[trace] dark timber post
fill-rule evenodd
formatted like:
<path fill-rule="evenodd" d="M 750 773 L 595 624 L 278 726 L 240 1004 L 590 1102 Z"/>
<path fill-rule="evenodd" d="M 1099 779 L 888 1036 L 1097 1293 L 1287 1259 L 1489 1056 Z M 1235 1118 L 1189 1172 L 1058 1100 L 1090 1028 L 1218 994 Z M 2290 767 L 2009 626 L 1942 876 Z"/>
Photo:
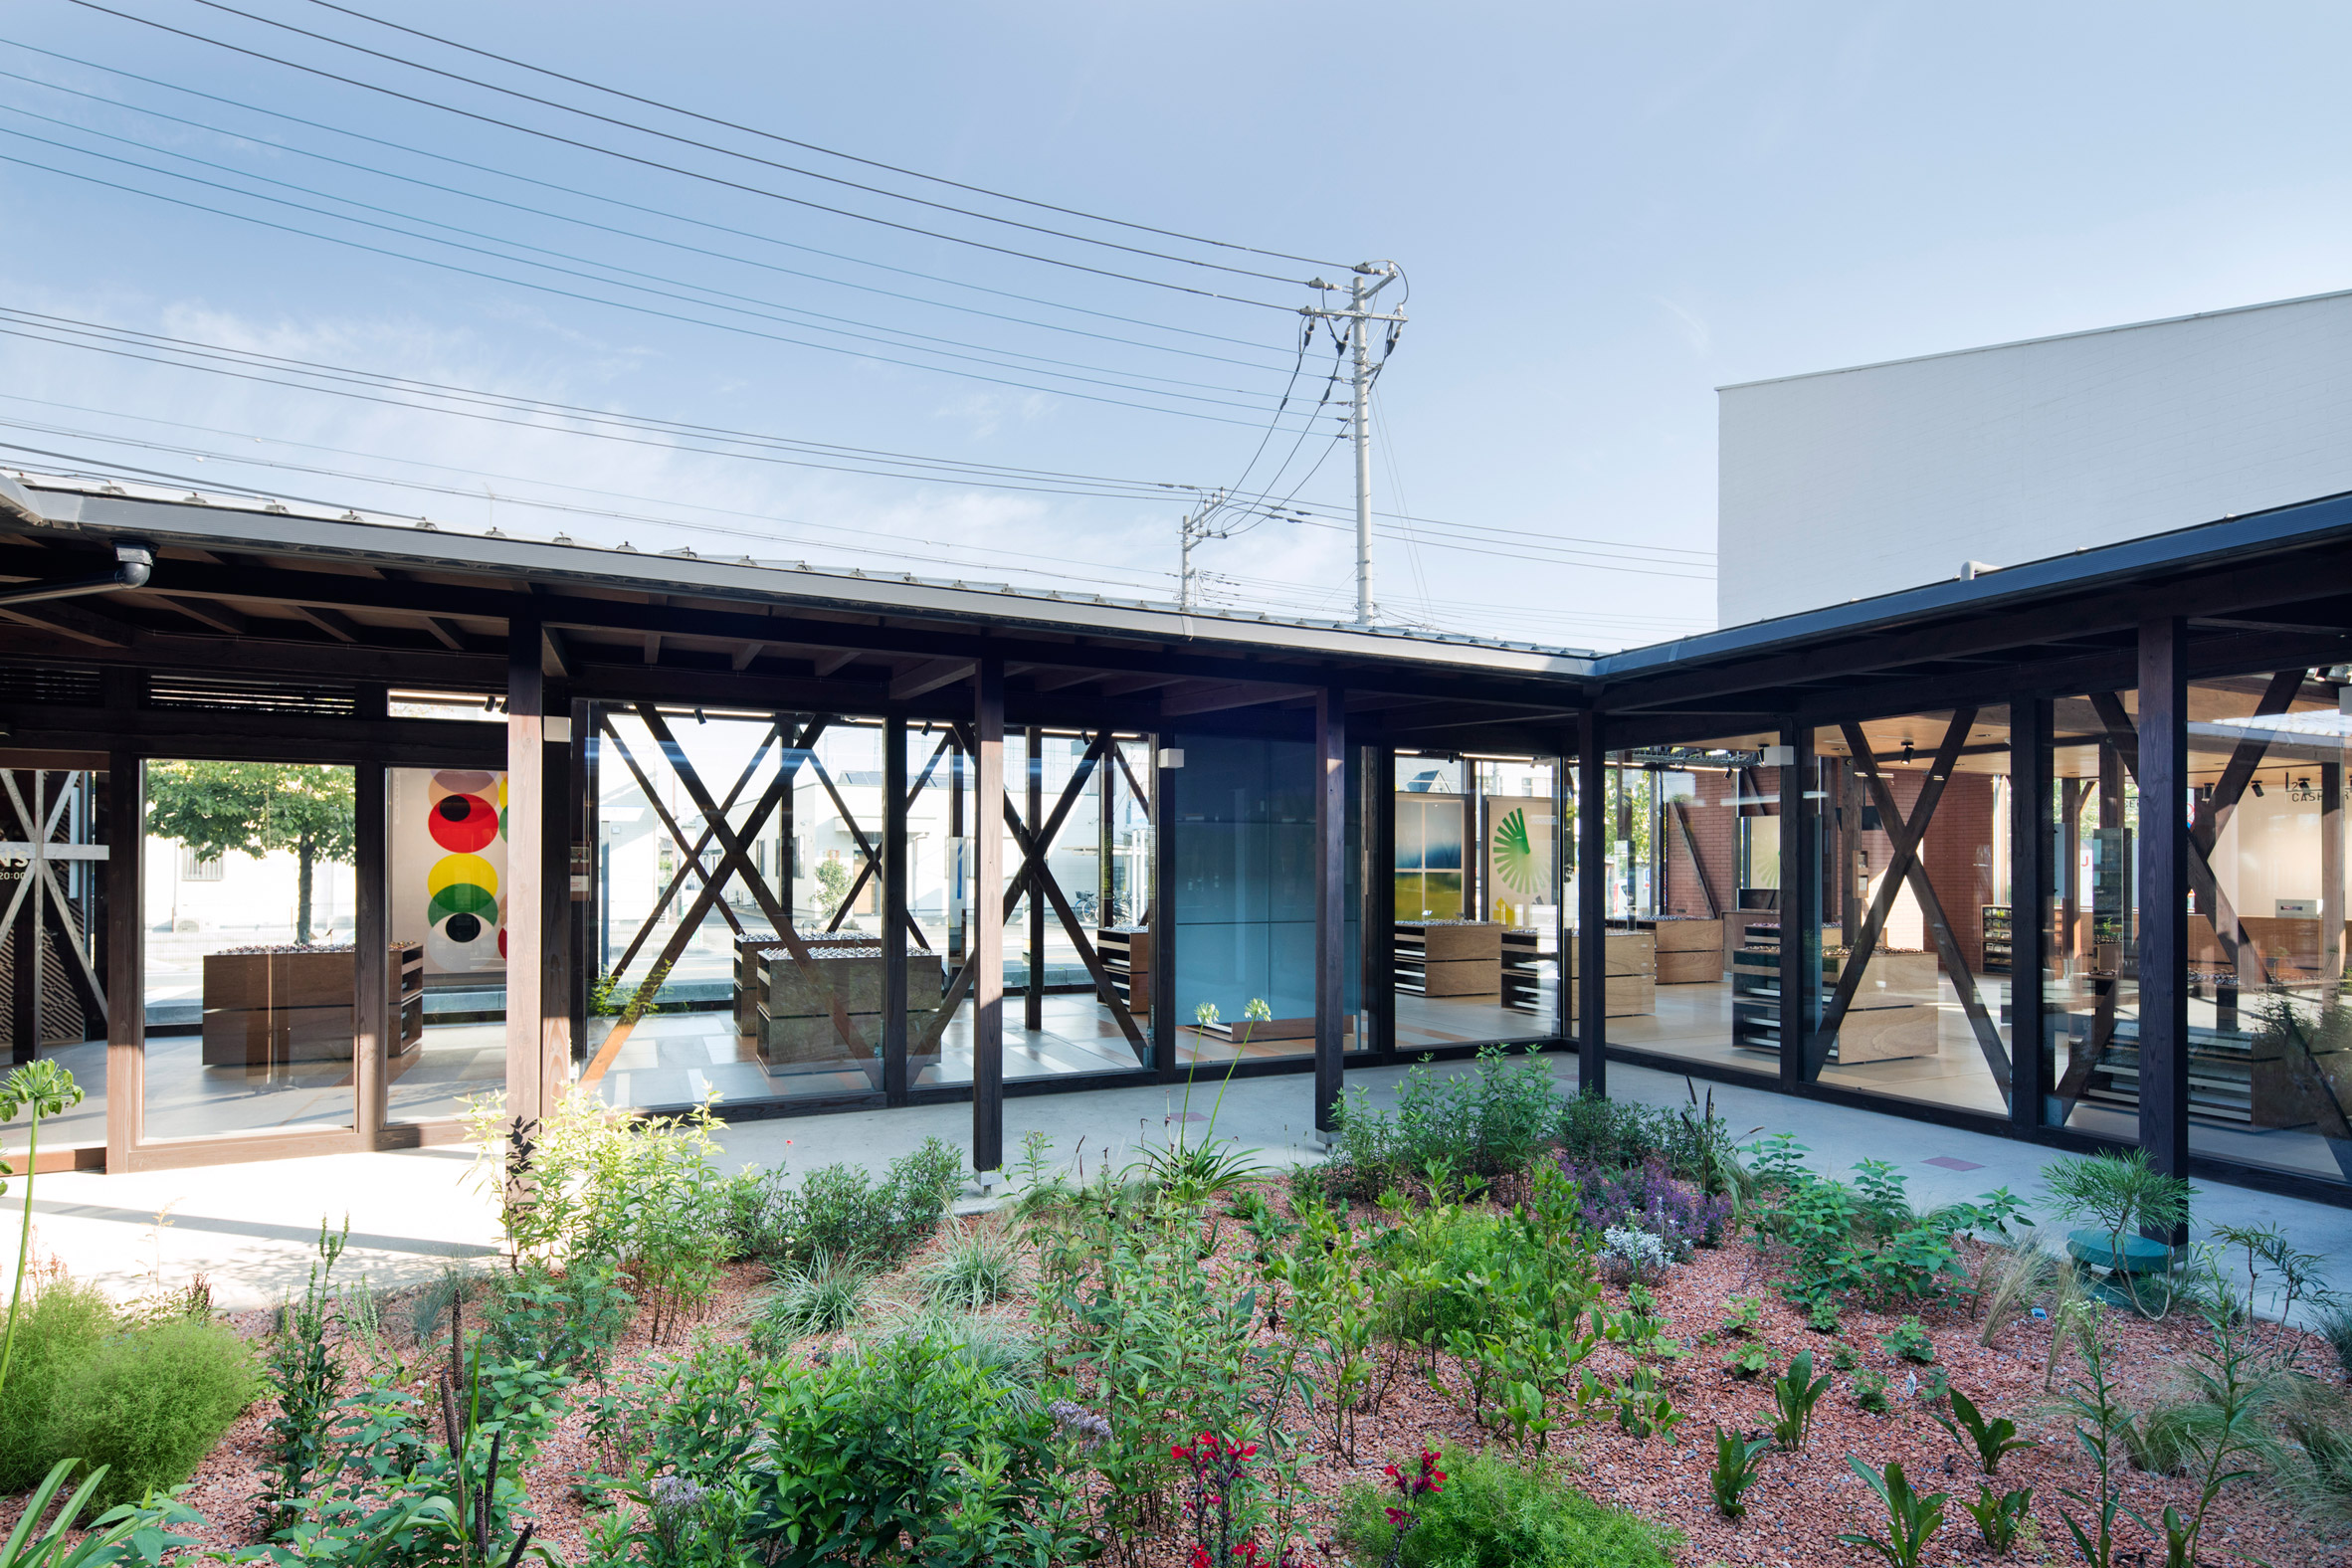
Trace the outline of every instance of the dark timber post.
<path fill-rule="evenodd" d="M 1024 1009 L 1024 1027 L 1033 1033 L 1043 1031 L 1045 921 L 1047 900 L 1034 879 L 1026 895 L 1027 904 Z M 1026 799 L 1025 819 L 1031 835 L 1042 835 L 1045 826 L 1043 796 L 1043 729 L 1033 724 L 1025 729 Z M 1048 845 L 1036 840 L 1038 875 L 1045 876 Z M 987 798 L 983 795 L 983 820 L 988 820 Z"/>
<path fill-rule="evenodd" d="M 1361 982 L 1362 1010 L 1370 1038 L 1358 1042 L 1359 1048 L 1386 1057 L 1396 1052 L 1396 1013 L 1394 977 L 1395 919 L 1395 747 L 1381 744 L 1363 751 L 1362 816 L 1364 836 Z"/>
<path fill-rule="evenodd" d="M 883 725 L 882 808 L 882 1083 L 887 1104 L 904 1104 L 907 1098 L 907 738 L 904 714 L 887 714 Z"/>
<path fill-rule="evenodd" d="M 2010 835 L 2012 856 L 2010 879 L 2011 1122 L 2023 1131 L 2039 1126 L 2052 1079 L 2050 1055 L 2045 1044 L 2045 988 L 2055 900 L 2051 862 L 2057 829 L 2053 808 L 2054 709 L 2049 699 L 2020 695 L 2011 701 Z"/>
<path fill-rule="evenodd" d="M 1602 715 L 1590 708 L 1579 715 L 1577 734 L 1577 792 L 1578 846 L 1575 980 L 1580 1092 L 1606 1095 L 1606 938 L 1607 793 Z"/>
<path fill-rule="evenodd" d="M 1001 656 L 983 656 L 975 673 L 974 781 L 977 809 L 973 821 L 972 949 L 968 960 L 973 976 L 972 1065 L 973 1102 L 972 1164 L 976 1172 L 993 1172 L 1002 1166 L 1003 1135 L 1004 829 L 1004 668 Z"/>
<path fill-rule="evenodd" d="M 2320 832 L 2321 864 L 2321 979 L 2328 982 L 2341 981 L 2345 970 L 2344 936 L 2346 919 L 2343 804 L 2344 770 L 2341 763 L 2322 763 L 2318 770 L 2321 795 Z"/>
<path fill-rule="evenodd" d="M 1553 814 L 1551 853 L 1553 881 L 1555 979 L 1554 1004 L 1549 1022 L 1551 1034 L 1560 1042 L 1576 1039 L 1576 1019 L 1571 1005 L 1568 978 L 1572 957 L 1573 924 L 1565 891 L 1567 872 L 1575 841 L 1569 813 L 1576 793 L 1568 780 L 1574 732 L 1565 733 L 1559 754 L 1553 760 L 1551 793 Z"/>
<path fill-rule="evenodd" d="M 354 768 L 355 973 L 354 1075 L 357 1142 L 362 1150 L 377 1148 L 388 1113 L 388 1064 L 402 1022 L 393 1013 L 394 993 L 389 958 L 387 773 L 380 761 L 362 761 Z M 388 694 L 383 685 L 362 686 L 359 694 L 360 717 L 382 719 L 388 715 Z"/>
<path fill-rule="evenodd" d="M 2188 1164 L 2188 1050 L 2186 978 L 2188 876 L 2185 850 L 2186 748 L 2185 619 L 2167 616 L 2141 622 L 2138 638 L 2138 774 L 2141 810 L 2138 837 L 2140 1142 L 2152 1164 L 2160 1171 L 2185 1178 Z M 2184 1236 L 2158 1238 L 2178 1245 Z"/>
<path fill-rule="evenodd" d="M 1322 1131 L 1334 1131 L 1343 1088 L 1344 1013 L 1346 743 L 1345 689 L 1328 686 L 1317 690 L 1315 702 L 1315 758 L 1316 900 L 1314 1002 L 1315 1030 L 1315 1126 Z"/>
<path fill-rule="evenodd" d="M 1151 962 L 1150 1029 L 1157 1078 L 1163 1082 L 1172 1081 L 1178 1074 L 1177 1045 L 1180 1026 L 1176 994 L 1177 890 L 1176 854 L 1178 769 L 1162 765 L 1168 754 L 1166 733 L 1149 734 L 1151 793 L 1148 803 L 1152 864 L 1148 923 Z"/>
<path fill-rule="evenodd" d="M 508 921 L 506 931 L 505 1107 L 509 1120 L 536 1121 L 541 1115 L 544 947 L 543 899 L 545 812 L 544 686 L 541 666 L 542 627 L 536 608 L 519 605 L 509 614 L 507 630 L 507 754 L 506 869 Z"/>
<path fill-rule="evenodd" d="M 1781 764 L 1778 769 L 1779 890 L 1780 1080 L 1783 1091 L 1795 1091 L 1804 1079 L 1808 1043 L 1818 1023 L 1818 998 L 1821 969 L 1819 908 L 1820 890 L 1817 816 L 1808 809 L 1807 784 L 1815 768 L 1811 726 L 1791 721 L 1780 728 Z"/>
<path fill-rule="evenodd" d="M 143 972 L 142 862 L 145 849 L 144 828 L 143 760 L 135 750 L 119 749 L 109 753 L 105 827 L 107 859 L 104 865 L 107 1011 L 105 1104 L 108 1171 L 127 1171 L 130 1151 L 143 1141 Z"/>

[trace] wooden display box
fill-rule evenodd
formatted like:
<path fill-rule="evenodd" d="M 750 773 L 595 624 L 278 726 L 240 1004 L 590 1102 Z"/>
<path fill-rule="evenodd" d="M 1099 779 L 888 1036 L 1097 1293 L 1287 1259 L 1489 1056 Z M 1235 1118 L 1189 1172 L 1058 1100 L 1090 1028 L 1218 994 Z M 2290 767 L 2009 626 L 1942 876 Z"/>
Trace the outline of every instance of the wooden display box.
<path fill-rule="evenodd" d="M 1606 1017 L 1644 1016 L 1656 1013 L 1657 941 L 1652 932 L 1612 930 L 1606 933 L 1604 1005 Z M 1571 1010 L 1580 1006 L 1581 978 L 1576 943 L 1572 936 L 1568 956 Z"/>
<path fill-rule="evenodd" d="M 759 996 L 756 1042 L 761 1059 L 772 1066 L 838 1064 L 851 1060 L 851 1049 L 836 1027 L 825 987 L 838 996 L 872 1056 L 880 1055 L 882 1031 L 882 957 L 875 943 L 852 946 L 835 944 L 809 948 L 812 964 L 821 971 L 825 985 L 818 985 L 780 946 L 754 953 Z M 944 959 L 936 952 L 907 953 L 907 1030 L 910 1043 L 921 1039 L 938 1014 L 946 985 Z"/>
<path fill-rule="evenodd" d="M 350 1061 L 355 1049 L 356 953 L 348 945 L 240 949 L 204 955 L 201 1062 L 207 1066 L 267 1069 L 297 1062 Z M 418 943 L 393 943 L 388 951 L 391 998 L 383 1036 L 390 1055 L 405 1055 L 422 1044 L 422 946 Z"/>
<path fill-rule="evenodd" d="M 1835 1061 L 1842 1066 L 1933 1056 L 1940 1051 L 1940 972 L 1935 954 L 1926 952 L 1891 952 L 1880 950 L 1871 954 L 1839 1032 Z M 1845 960 L 1840 954 L 1825 954 L 1822 993 L 1826 1000 L 1838 982 Z"/>
<path fill-rule="evenodd" d="M 1470 997 L 1498 996 L 1502 989 L 1502 924 L 1482 921 L 1428 922 L 1397 921 L 1395 928 L 1395 951 L 1398 986 L 1431 997 Z"/>
<path fill-rule="evenodd" d="M 757 1036 L 760 989 L 756 971 L 760 956 L 767 954 L 786 955 L 788 950 L 780 937 L 737 937 L 734 970 L 734 1014 L 738 1034 L 747 1038 Z M 821 948 L 856 948 L 877 946 L 875 938 L 861 934 L 814 933 L 801 936 L 802 943 L 813 953 Z"/>
<path fill-rule="evenodd" d="M 1141 927 L 1097 928 L 1094 937 L 1100 962 L 1112 986 L 1131 1015 L 1139 1018 L 1147 1014 L 1151 1004 L 1153 968 L 1151 932 Z"/>
<path fill-rule="evenodd" d="M 1657 964 L 1656 981 L 1662 985 L 1721 982 L 1724 974 L 1723 953 L 1723 922 L 1719 919 L 1695 918 L 1660 918 L 1653 923 L 1652 932 L 1656 939 Z"/>

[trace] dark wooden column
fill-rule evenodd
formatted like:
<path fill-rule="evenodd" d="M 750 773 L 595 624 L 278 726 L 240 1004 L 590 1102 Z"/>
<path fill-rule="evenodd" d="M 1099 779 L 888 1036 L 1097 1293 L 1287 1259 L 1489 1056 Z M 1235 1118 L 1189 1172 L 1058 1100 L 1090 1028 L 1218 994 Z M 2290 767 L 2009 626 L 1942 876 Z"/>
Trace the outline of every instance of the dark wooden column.
<path fill-rule="evenodd" d="M 506 1108 L 509 1117 L 535 1122 L 543 1113 L 544 920 L 545 760 L 541 659 L 542 628 L 535 609 L 518 608 L 509 618 L 507 631 L 506 988 L 505 1053 Z"/>
<path fill-rule="evenodd" d="M 904 1104 L 908 1094 L 907 1052 L 907 738 L 904 714 L 892 713 L 883 722 L 882 938 L 882 1084 L 887 1103 Z"/>
<path fill-rule="evenodd" d="M 2345 967 L 2344 938 L 2346 915 L 2343 817 L 2344 772 L 2342 763 L 2322 763 L 2318 770 L 2322 803 L 2320 815 L 2321 875 L 2321 975 L 2324 980 L 2341 981 Z"/>
<path fill-rule="evenodd" d="M 565 877 L 568 918 L 566 1009 L 571 1056 L 576 1065 L 587 1058 L 587 1002 L 589 982 L 602 971 L 594 945 L 600 938 L 599 837 L 598 784 L 591 745 L 593 710 L 588 700 L 575 697 L 570 704 L 570 742 L 565 754 L 567 843 L 571 854 Z"/>
<path fill-rule="evenodd" d="M 2051 1052 L 2046 1044 L 2045 989 L 2056 907 L 2052 861 L 2057 827 L 2053 804 L 2053 704 L 2047 699 L 2023 694 L 2010 702 L 2010 907 L 2011 1122 L 2022 1130 L 2039 1127 L 2052 1080 Z"/>
<path fill-rule="evenodd" d="M 1004 672 L 1002 658 L 990 656 L 982 658 L 975 674 L 974 781 L 975 797 L 972 890 L 973 941 L 969 962 L 973 972 L 972 1065 L 973 1102 L 972 1164 L 976 1172 L 990 1172 L 1001 1168 L 1003 1145 L 1003 1086 L 1004 826 Z"/>
<path fill-rule="evenodd" d="M 1562 1041 L 1573 1040 L 1578 1033 L 1567 980 L 1572 959 L 1573 926 L 1566 889 L 1567 869 L 1571 862 L 1575 840 L 1571 814 L 1575 793 L 1570 778 L 1574 730 L 1564 733 L 1559 754 L 1553 758 L 1552 779 L 1553 830 L 1551 848 L 1553 879 L 1552 900 L 1555 911 L 1555 998 L 1550 1023 L 1551 1035 Z"/>
<path fill-rule="evenodd" d="M 2188 1158 L 2187 906 L 2188 884 L 2184 817 L 2187 783 L 2186 733 L 2185 619 L 2169 617 L 2144 620 L 2138 634 L 2138 778 L 2140 798 L 2138 845 L 2140 1141 L 2154 1167 L 2169 1174 L 2186 1177 Z"/>
<path fill-rule="evenodd" d="M 1315 1127 L 1322 1131 L 1333 1131 L 1343 1086 L 1345 915 L 1346 721 L 1344 688 L 1320 687 L 1315 698 Z"/>
<path fill-rule="evenodd" d="M 129 1152 L 143 1141 L 143 1041 L 144 925 L 142 904 L 144 838 L 143 760 L 134 750 L 120 749 L 109 754 L 105 818 L 106 861 L 104 865 L 107 1016 L 105 1097 L 107 1168 L 114 1173 L 129 1170 Z"/>
<path fill-rule="evenodd" d="M 399 1020 L 393 1016 L 394 985 L 389 963 L 388 790 L 386 769 L 381 763 L 362 761 L 354 769 L 354 860 L 355 882 L 354 954 L 354 1070 L 356 1128 L 361 1149 L 378 1148 L 388 1115 L 388 1057 L 397 1044 Z M 387 716 L 387 691 L 382 685 L 362 686 L 359 693 L 361 716 L 380 720 Z"/>
<path fill-rule="evenodd" d="M 1576 1003 L 1580 1092 L 1606 1095 L 1606 875 L 1609 829 L 1603 725 L 1598 711 L 1580 713 L 1577 731 L 1578 912 L 1575 936 Z"/>
<path fill-rule="evenodd" d="M 1360 1048 L 1386 1057 L 1396 1052 L 1396 994 L 1394 982 L 1395 915 L 1395 747 L 1384 745 L 1365 748 L 1361 795 L 1364 849 L 1362 881 L 1363 906 L 1361 918 L 1362 1008 L 1371 1037 L 1358 1043 Z"/>
<path fill-rule="evenodd" d="M 1808 1042 L 1819 1023 L 1819 982 L 1821 973 L 1819 845 L 1818 815 L 1805 798 L 1815 770 L 1811 726 L 1791 721 L 1781 728 L 1782 761 L 1778 769 L 1779 887 L 1780 1078 L 1783 1090 L 1791 1090 L 1804 1080 Z"/>
<path fill-rule="evenodd" d="M 1044 964 L 1047 900 L 1034 882 L 1026 897 L 1024 1027 L 1031 1032 L 1043 1031 Z M 1031 725 L 1025 729 L 1026 823 L 1033 836 L 1044 831 L 1043 758 L 1044 733 L 1040 726 Z M 1039 872 L 1044 873 L 1048 844 L 1037 843 Z M 989 817 L 985 795 L 982 803 L 984 821 Z"/>
<path fill-rule="evenodd" d="M 1177 1046 L 1181 1024 L 1177 1006 L 1177 856 L 1179 767 L 1165 765 L 1172 757 L 1166 733 L 1150 734 L 1151 797 L 1148 803 L 1152 870 L 1148 923 L 1151 955 L 1150 1029 L 1157 1079 L 1171 1082 L 1180 1075 Z"/>

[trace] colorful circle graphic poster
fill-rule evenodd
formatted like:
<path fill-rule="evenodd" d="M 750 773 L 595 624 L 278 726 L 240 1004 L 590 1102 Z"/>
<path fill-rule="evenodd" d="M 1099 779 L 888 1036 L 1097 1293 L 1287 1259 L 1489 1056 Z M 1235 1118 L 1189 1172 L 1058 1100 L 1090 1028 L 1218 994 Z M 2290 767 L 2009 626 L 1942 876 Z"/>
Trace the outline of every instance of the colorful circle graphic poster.
<path fill-rule="evenodd" d="M 406 940 L 422 924 L 427 973 L 468 973 L 502 969 L 504 948 L 505 777 L 502 772 L 449 769 L 433 771 L 399 770 L 395 780 L 396 924 Z"/>

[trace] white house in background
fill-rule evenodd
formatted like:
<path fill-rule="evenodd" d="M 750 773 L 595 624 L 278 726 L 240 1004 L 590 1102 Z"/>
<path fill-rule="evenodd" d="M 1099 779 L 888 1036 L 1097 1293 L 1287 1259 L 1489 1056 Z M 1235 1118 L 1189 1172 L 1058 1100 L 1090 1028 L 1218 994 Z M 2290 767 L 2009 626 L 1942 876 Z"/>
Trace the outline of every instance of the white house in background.
<path fill-rule="evenodd" d="M 1997 568 L 2352 490 L 2352 295 L 2349 292 L 1719 388 L 1718 626 L 1730 627 L 1954 578 L 1972 561 Z"/>

